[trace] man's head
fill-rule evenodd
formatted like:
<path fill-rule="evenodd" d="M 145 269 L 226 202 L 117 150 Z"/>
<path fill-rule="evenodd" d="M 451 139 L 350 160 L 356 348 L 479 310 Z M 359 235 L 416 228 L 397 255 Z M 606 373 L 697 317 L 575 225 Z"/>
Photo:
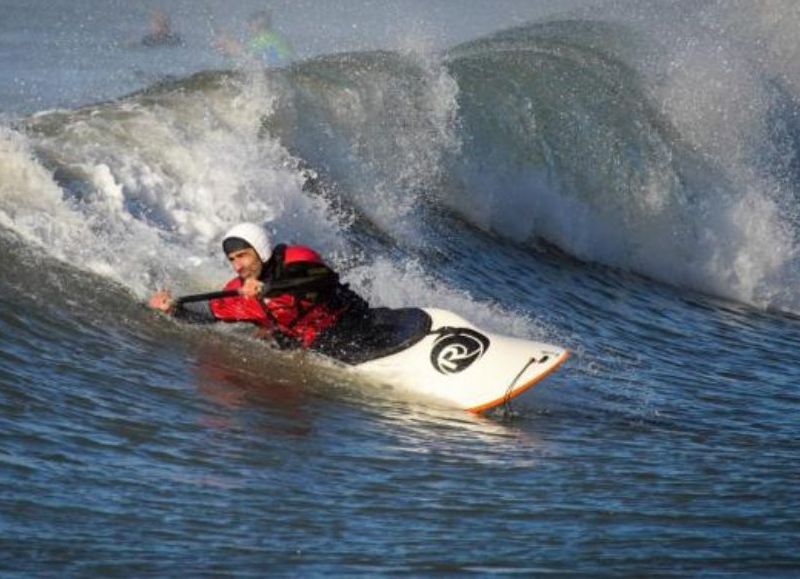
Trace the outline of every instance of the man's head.
<path fill-rule="evenodd" d="M 271 246 L 266 233 L 262 227 L 252 223 L 240 223 L 227 232 L 223 239 L 223 249 L 237 275 L 243 280 L 251 278 L 256 279 L 260 277 L 264 262 L 268 261 L 271 251 Z"/>
<path fill-rule="evenodd" d="M 271 28 L 272 22 L 272 16 L 270 11 L 266 10 L 260 10 L 253 13 L 248 17 L 247 22 L 248 29 L 252 33 L 256 33 L 268 30 Z"/>

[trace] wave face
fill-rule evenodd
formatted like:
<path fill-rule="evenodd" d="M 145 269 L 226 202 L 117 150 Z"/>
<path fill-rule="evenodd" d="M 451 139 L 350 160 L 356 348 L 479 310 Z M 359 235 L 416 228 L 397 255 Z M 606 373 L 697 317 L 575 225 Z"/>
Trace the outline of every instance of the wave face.
<path fill-rule="evenodd" d="M 449 55 L 449 66 L 460 87 L 459 106 L 464 146 L 456 173 L 464 187 L 450 189 L 450 203 L 472 222 L 521 242 L 539 235 L 581 259 L 613 265 L 674 284 L 757 305 L 795 309 L 798 266 L 796 204 L 797 106 L 786 85 L 737 51 L 715 59 L 704 52 L 707 45 L 692 48 L 699 54 L 658 54 L 652 37 L 627 26 L 566 20 L 518 29 L 456 48 Z M 707 81 L 721 84 L 716 94 L 707 94 Z"/>
<path fill-rule="evenodd" d="M 593 19 L 551 21 L 513 29 L 458 46 L 435 58 L 384 52 L 350 53 L 316 58 L 267 75 L 204 73 L 108 103 L 35 115 L 0 133 L 3 185 L 0 219 L 4 226 L 50 249 L 56 256 L 124 282 L 138 293 L 167 280 L 193 285 L 205 283 L 201 270 L 223 276 L 215 245 L 225 227 L 241 218 L 267 222 L 277 236 L 306 240 L 345 260 L 366 243 L 357 232 L 423 253 L 435 245 L 436 214 L 452 212 L 471 225 L 535 249 L 541 239 L 582 260 L 606 264 L 666 282 L 753 305 L 797 312 L 800 307 L 797 248 L 797 75 L 785 58 L 779 34 L 765 50 L 770 9 L 739 4 L 707 3 L 692 9 L 693 20 L 661 10 L 682 26 L 680 34 L 634 15 L 611 23 Z"/>

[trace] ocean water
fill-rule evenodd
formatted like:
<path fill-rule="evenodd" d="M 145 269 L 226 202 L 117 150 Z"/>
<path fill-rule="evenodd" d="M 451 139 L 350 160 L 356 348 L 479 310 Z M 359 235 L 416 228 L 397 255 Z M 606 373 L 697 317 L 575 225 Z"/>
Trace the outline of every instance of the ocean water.
<path fill-rule="evenodd" d="M 295 49 L 295 60 L 269 69 L 247 58 L 227 58 L 212 47 L 216 36 L 238 33 L 257 3 L 4 2 L 0 2 L 0 334 L 0 574 L 7 576 L 346 576 L 363 575 L 796 576 L 800 571 L 799 364 L 800 322 L 800 123 L 799 14 L 793 2 L 416 2 L 272 3 L 273 18 Z M 314 245 L 374 306 L 442 306 L 492 331 L 563 345 L 573 353 L 565 365 L 507 411 L 478 416 L 403 392 L 348 380 L 304 353 L 277 352 L 237 328 L 187 326 L 154 314 L 143 305 L 152 290 L 167 286 L 179 293 L 214 290 L 232 276 L 218 245 L 225 229 L 242 219 L 263 222 L 275 240 Z M 149 48 L 138 44 L 154 8 L 167 9 L 184 45 Z"/>

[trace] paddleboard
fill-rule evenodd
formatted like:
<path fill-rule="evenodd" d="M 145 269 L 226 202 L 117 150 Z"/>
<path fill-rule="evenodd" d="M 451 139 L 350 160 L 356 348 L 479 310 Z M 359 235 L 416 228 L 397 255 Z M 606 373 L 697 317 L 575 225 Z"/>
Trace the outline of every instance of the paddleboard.
<path fill-rule="evenodd" d="M 370 380 L 435 398 L 474 413 L 485 412 L 519 398 L 562 365 L 569 355 L 567 350 L 558 346 L 496 334 L 478 328 L 463 318 L 447 310 L 431 308 L 409 308 L 401 310 L 386 310 L 381 336 L 387 336 L 387 341 L 371 349 L 366 348 L 360 357 L 350 359 L 349 370 Z"/>

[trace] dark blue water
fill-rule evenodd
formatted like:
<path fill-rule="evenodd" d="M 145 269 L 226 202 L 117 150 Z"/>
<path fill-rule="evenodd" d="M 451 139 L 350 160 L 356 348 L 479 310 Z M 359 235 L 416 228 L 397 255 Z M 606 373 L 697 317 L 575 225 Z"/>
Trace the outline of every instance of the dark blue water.
<path fill-rule="evenodd" d="M 255 576 L 390 575 L 793 576 L 800 570 L 797 417 L 800 410 L 795 232 L 790 123 L 756 141 L 736 139 L 774 124 L 776 111 L 791 116 L 790 102 L 776 102 L 768 72 L 783 70 L 781 95 L 793 94 L 789 66 L 779 57 L 760 70 L 740 50 L 766 33 L 757 26 L 699 32 L 666 10 L 663 28 L 632 24 L 609 9 L 603 20 L 564 20 L 512 29 L 432 55 L 363 51 L 317 57 L 277 71 L 207 72 L 103 103 L 9 119 L 0 130 L 0 570 L 4 576 Z M 263 222 L 276 239 L 314 244 L 373 305 L 444 307 L 494 331 L 564 345 L 573 353 L 565 365 L 509 411 L 479 417 L 404 393 L 350 379 L 307 354 L 276 352 L 239 329 L 189 326 L 155 314 L 142 305 L 149 291 L 166 285 L 180 292 L 214 290 L 231 275 L 218 247 L 222 231 L 243 218 Z M 723 135 L 704 103 L 689 99 L 698 77 L 672 24 L 685 24 L 712 77 L 716 70 L 708 36 L 727 42 L 729 95 L 720 104 L 740 125 Z M 712 2 L 694 7 L 698 22 L 751 22 L 754 8 Z M 663 54 L 639 50 L 642 29 L 657 34 Z M 755 96 L 748 117 L 737 105 L 741 96 Z"/>

